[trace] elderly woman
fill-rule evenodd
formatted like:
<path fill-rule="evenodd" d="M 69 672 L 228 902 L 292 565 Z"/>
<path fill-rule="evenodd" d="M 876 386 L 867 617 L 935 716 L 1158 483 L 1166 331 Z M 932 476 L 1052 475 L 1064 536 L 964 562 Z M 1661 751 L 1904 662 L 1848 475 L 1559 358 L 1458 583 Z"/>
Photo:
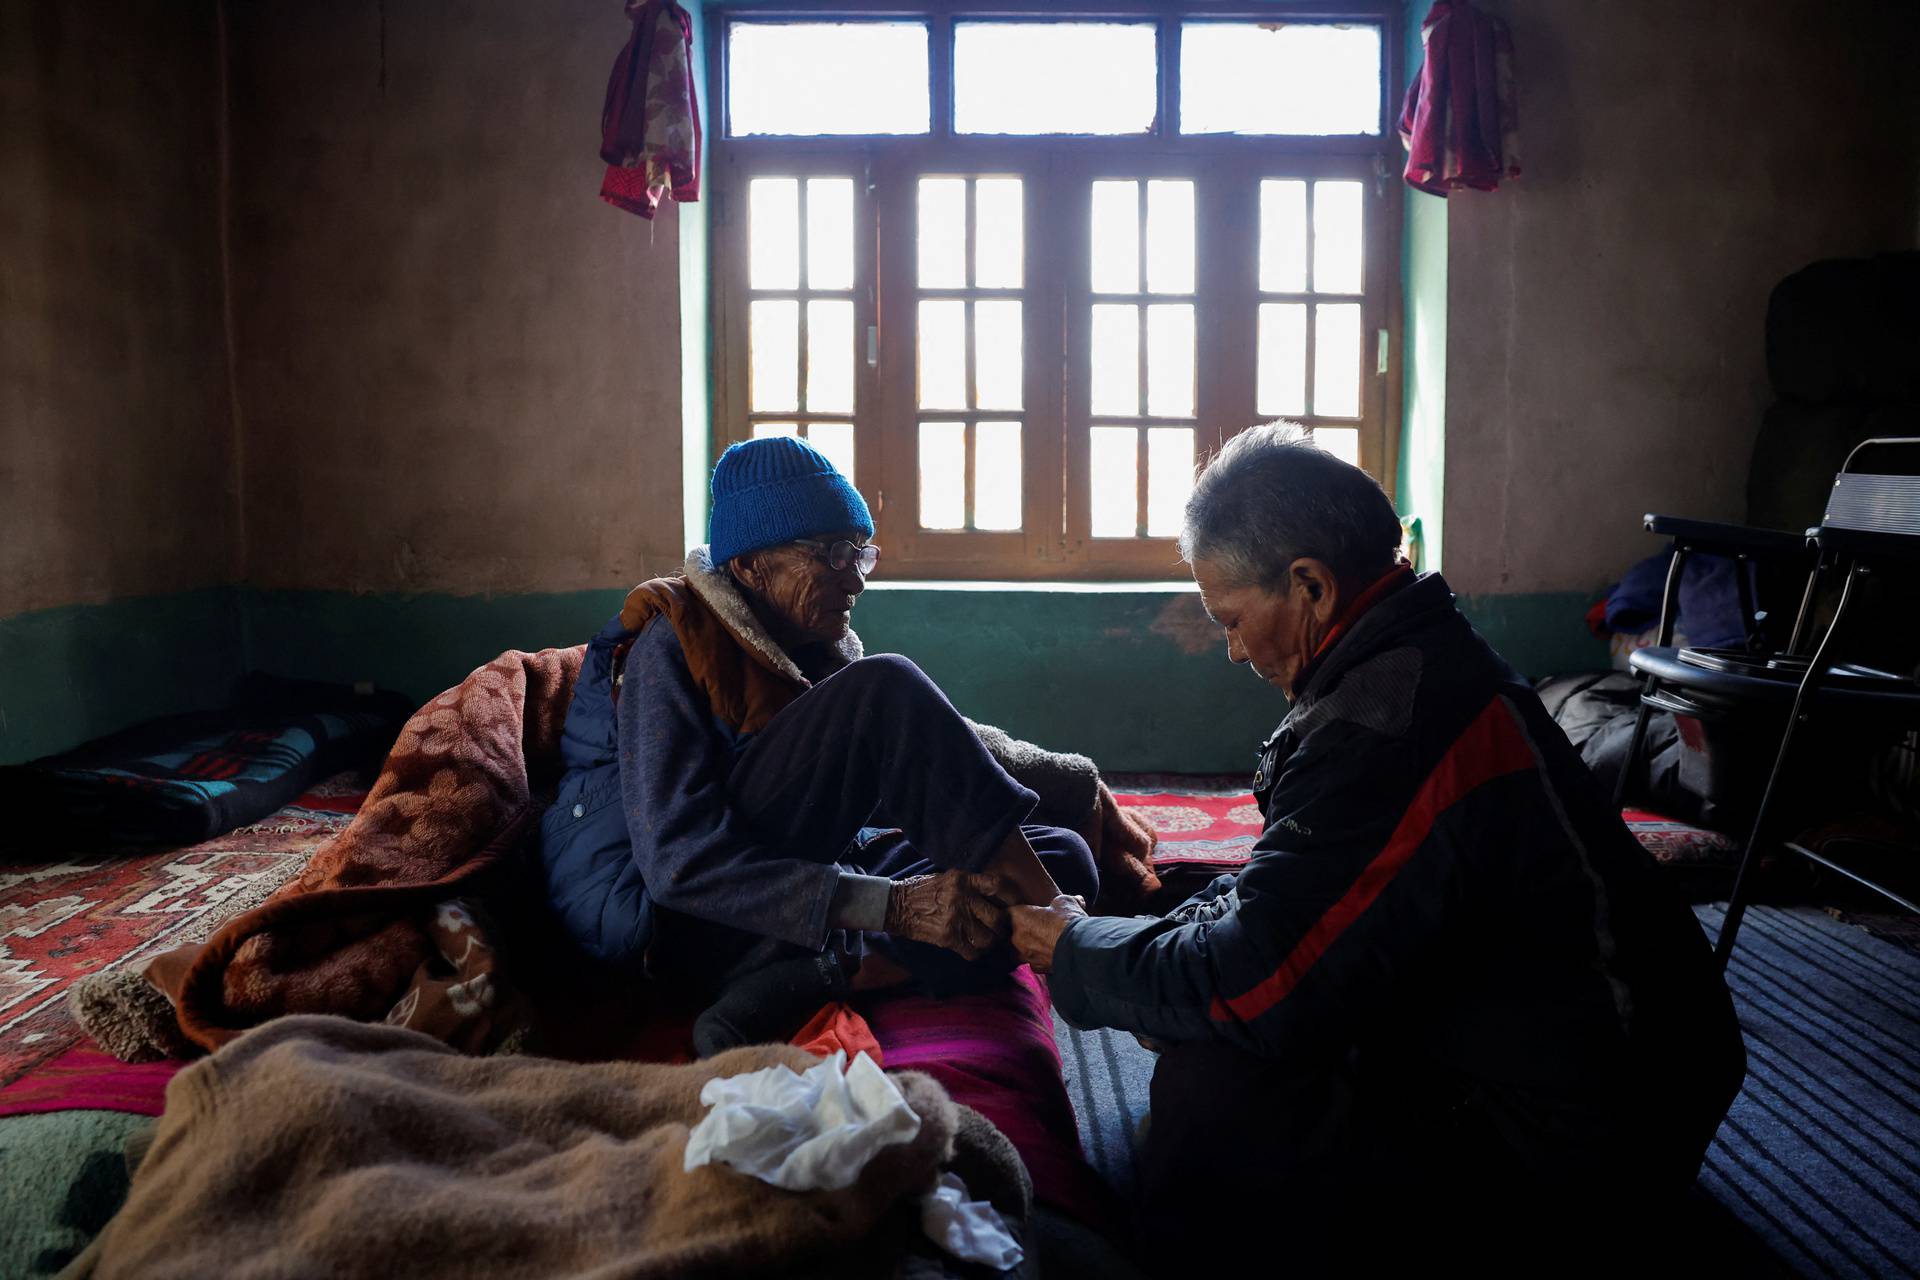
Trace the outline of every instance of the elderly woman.
<path fill-rule="evenodd" d="M 1427 1270 L 1452 1246 L 1503 1275 L 1492 1249 L 1566 1230 L 1587 1251 L 1604 1243 L 1649 1244 L 1648 1212 L 1685 1194 L 1743 1075 L 1744 1055 L 1728 994 L 1696 919 L 1672 893 L 1528 685 L 1466 622 L 1439 574 L 1417 575 L 1398 559 L 1399 524 L 1387 497 L 1366 474 L 1278 424 L 1235 436 L 1200 476 L 1186 510 L 1182 549 L 1230 657 L 1292 703 L 1263 749 L 1252 787 L 1267 824 L 1250 863 L 1162 918 L 1088 918 L 1071 902 L 1013 909 L 1016 948 L 1051 977 L 1055 1006 L 1073 1024 L 1127 1029 L 1160 1047 L 1141 1174 L 1160 1252 L 1177 1259 L 1217 1223 L 1253 1223 L 1293 1271 L 1372 1273 L 1386 1248 L 1409 1248 Z M 1550 1271 L 1582 1261 L 1553 1254 L 1533 1260 Z"/>
<path fill-rule="evenodd" d="M 951 991 L 1010 968 L 1004 905 L 1048 901 L 1059 891 L 1093 900 L 1100 883 L 1088 837 L 1101 846 L 1103 860 L 1150 888 L 1150 836 L 1122 816 L 1086 758 L 1051 754 L 965 721 L 917 666 L 897 656 L 864 657 L 849 617 L 879 556 L 867 507 L 855 488 L 805 440 L 778 436 L 732 446 L 713 471 L 710 546 L 693 550 L 681 575 L 642 583 L 590 644 L 564 730 L 565 777 L 540 832 L 549 897 L 567 931 L 589 955 L 621 971 L 645 970 L 708 1007 L 694 1027 L 703 1056 L 735 1043 L 787 1037 L 815 1009 L 850 990 L 915 978 L 935 991 Z M 1056 826 L 1027 824 L 1038 806 Z"/>

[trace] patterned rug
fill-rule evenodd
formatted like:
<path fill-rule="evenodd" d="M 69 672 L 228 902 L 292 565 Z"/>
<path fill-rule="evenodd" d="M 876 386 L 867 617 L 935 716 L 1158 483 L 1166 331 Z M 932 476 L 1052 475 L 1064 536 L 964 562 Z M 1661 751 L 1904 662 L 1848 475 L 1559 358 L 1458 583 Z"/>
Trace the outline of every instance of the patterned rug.
<path fill-rule="evenodd" d="M 1154 860 L 1160 869 L 1233 870 L 1245 865 L 1263 828 L 1261 815 L 1241 778 L 1162 775 L 1118 775 L 1108 780 L 1118 802 L 1142 818 L 1161 836 Z M 1726 896 L 1740 845 L 1729 837 L 1647 812 L 1629 809 L 1622 812 L 1629 829 L 1656 859 L 1670 868 L 1690 902 Z"/>
<path fill-rule="evenodd" d="M 1164 870 L 1186 867 L 1232 870 L 1244 865 L 1263 828 L 1261 816 L 1242 779 L 1184 778 L 1167 775 L 1122 776 L 1109 780 L 1118 803 L 1140 817 L 1158 833 L 1160 840 L 1154 857 L 1155 867 Z"/>
<path fill-rule="evenodd" d="M 176 946 L 205 939 L 221 922 L 259 903 L 301 869 L 315 848 L 345 825 L 364 797 L 366 785 L 354 775 L 341 775 L 317 786 L 265 820 L 192 847 L 116 851 L 0 867 L 0 1086 L 68 1050 L 84 1038 L 67 1010 L 67 996 L 75 982 L 91 973 L 141 961 Z"/>

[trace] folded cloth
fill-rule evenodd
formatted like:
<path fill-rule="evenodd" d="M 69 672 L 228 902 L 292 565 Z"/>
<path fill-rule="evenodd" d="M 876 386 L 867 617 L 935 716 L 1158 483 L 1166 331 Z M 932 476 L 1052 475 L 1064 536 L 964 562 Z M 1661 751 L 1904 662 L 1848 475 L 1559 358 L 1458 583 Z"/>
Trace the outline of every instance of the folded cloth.
<path fill-rule="evenodd" d="M 916 1132 L 877 1150 L 852 1184 L 839 1190 L 785 1191 L 715 1164 L 688 1168 L 684 1156 L 703 1088 L 716 1077 L 812 1066 L 816 1061 L 793 1046 L 746 1047 L 694 1064 L 568 1063 L 522 1056 L 470 1058 L 419 1032 L 332 1017 L 296 1016 L 274 1020 L 179 1073 L 125 1204 L 68 1274 L 81 1277 L 327 1274 L 425 1277 L 762 1275 L 797 1261 L 860 1249 L 894 1206 L 912 1206 L 954 1152 L 961 1114 L 936 1083 L 912 1072 L 891 1078 Z"/>
<path fill-rule="evenodd" d="M 837 1051 L 845 1051 L 850 1057 L 864 1052 L 878 1065 L 885 1066 L 883 1050 L 866 1019 L 844 1002 L 834 1002 L 824 1006 L 798 1031 L 791 1037 L 790 1043 L 818 1056 L 825 1057 Z"/>
<path fill-rule="evenodd" d="M 793 1191 L 838 1190 L 853 1184 L 874 1155 L 886 1146 L 913 1140 L 921 1123 L 895 1084 L 862 1052 L 849 1063 L 844 1052 L 837 1052 L 801 1073 L 783 1066 L 712 1080 L 704 1086 L 699 1099 L 712 1109 L 695 1127 L 685 1147 L 686 1170 L 717 1162 L 772 1185 Z"/>

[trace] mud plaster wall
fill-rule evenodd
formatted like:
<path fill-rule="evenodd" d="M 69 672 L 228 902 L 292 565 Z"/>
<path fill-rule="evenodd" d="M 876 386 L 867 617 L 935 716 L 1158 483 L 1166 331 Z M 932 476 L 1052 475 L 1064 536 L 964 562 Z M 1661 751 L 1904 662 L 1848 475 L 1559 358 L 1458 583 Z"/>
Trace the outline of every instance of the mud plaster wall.
<path fill-rule="evenodd" d="M 1743 517 L 1749 452 L 1767 399 L 1762 331 L 1768 292 L 1785 275 L 1815 259 L 1915 246 L 1914 11 L 1910 3 L 1773 0 L 1763 4 L 1632 0 L 1598 5 L 1570 0 L 1492 1 L 1510 21 L 1518 54 L 1525 177 L 1493 196 L 1461 195 L 1450 201 L 1446 378 L 1446 575 L 1463 594 L 1594 589 L 1654 547 L 1637 518 L 1654 509 L 1724 520 Z"/>
<path fill-rule="evenodd" d="M 0 1 L 0 619 L 42 609 L 182 590 L 230 581 L 234 557 L 234 495 L 219 247 L 219 58 L 214 4 L 169 0 L 108 6 Z"/>
<path fill-rule="evenodd" d="M 594 0 L 471 0 L 465 3 L 261 2 L 232 6 L 234 313 L 244 460 L 244 579 L 251 587 L 496 594 L 628 585 L 681 559 L 679 275 L 674 211 L 651 224 L 599 201 L 598 127 L 608 67 L 628 29 L 619 8 Z"/>

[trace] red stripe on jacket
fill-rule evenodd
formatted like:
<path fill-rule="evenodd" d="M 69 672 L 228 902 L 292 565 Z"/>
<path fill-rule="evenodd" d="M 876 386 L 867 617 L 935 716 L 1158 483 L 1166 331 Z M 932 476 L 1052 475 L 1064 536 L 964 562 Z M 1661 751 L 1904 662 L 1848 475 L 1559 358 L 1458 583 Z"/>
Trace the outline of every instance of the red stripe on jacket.
<path fill-rule="evenodd" d="M 1535 766 L 1530 746 L 1504 701 L 1496 696 L 1453 743 L 1419 789 L 1383 849 L 1369 863 L 1346 893 L 1307 931 L 1272 975 L 1241 995 L 1224 1001 L 1216 996 L 1209 1010 L 1213 1020 L 1251 1022 L 1285 999 L 1311 967 L 1380 894 L 1429 835 L 1439 816 L 1483 783 Z"/>

